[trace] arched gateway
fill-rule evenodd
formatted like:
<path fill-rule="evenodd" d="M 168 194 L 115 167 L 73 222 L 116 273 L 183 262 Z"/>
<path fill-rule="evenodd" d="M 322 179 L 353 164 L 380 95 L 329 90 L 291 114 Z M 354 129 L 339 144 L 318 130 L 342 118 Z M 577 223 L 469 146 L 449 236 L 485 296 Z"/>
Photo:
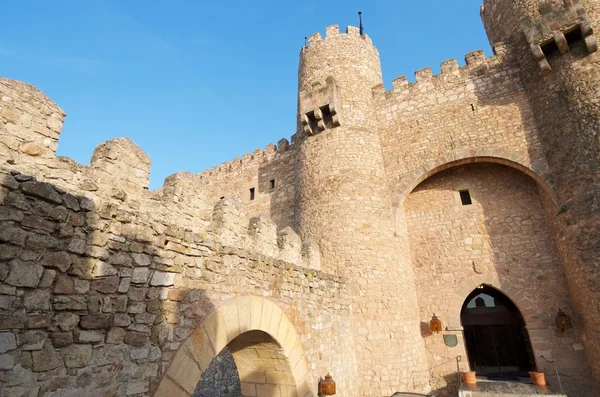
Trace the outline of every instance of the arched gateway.
<path fill-rule="evenodd" d="M 470 368 L 479 374 L 491 378 L 509 379 L 528 376 L 528 371 L 535 370 L 535 362 L 527 330 L 523 318 L 516 305 L 505 295 L 496 289 L 486 285 L 480 285 L 466 298 L 461 311 L 461 320 L 464 331 L 465 342 Z"/>
<path fill-rule="evenodd" d="M 308 378 L 308 369 L 300 339 L 293 325 L 279 307 L 267 299 L 253 296 L 235 299 L 216 309 L 188 339 L 181 347 L 174 358 L 154 395 L 160 397 L 192 396 L 199 380 L 214 358 L 226 347 L 232 352 L 239 374 L 243 396 L 269 397 L 273 396 L 292 397 L 304 397 L 311 396 Z"/>

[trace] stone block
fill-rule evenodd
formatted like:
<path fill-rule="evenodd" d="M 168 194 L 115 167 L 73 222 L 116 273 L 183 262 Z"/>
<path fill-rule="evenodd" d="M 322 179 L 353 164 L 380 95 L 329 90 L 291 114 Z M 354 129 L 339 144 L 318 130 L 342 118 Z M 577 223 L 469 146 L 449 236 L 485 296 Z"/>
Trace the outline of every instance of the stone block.
<path fill-rule="evenodd" d="M 44 289 L 38 289 L 36 290 L 30 290 L 25 292 L 23 303 L 25 308 L 29 310 L 49 310 L 51 303 L 51 295 L 50 290 Z"/>
<path fill-rule="evenodd" d="M 91 286 L 92 290 L 107 294 L 116 292 L 119 286 L 120 280 L 118 276 L 110 276 L 105 278 L 92 281 Z"/>
<path fill-rule="evenodd" d="M 80 324 L 79 324 L 82 329 L 107 329 L 111 327 L 112 323 L 112 316 L 103 314 L 95 314 L 93 315 L 85 315 L 80 318 Z"/>
<path fill-rule="evenodd" d="M 60 313 L 54 316 L 54 323 L 60 330 L 65 331 L 71 331 L 76 327 L 79 322 L 79 316 L 74 313 Z"/>
<path fill-rule="evenodd" d="M 53 346 L 59 348 L 67 346 L 73 344 L 73 336 L 72 332 L 55 332 L 50 335 L 50 336 Z"/>
<path fill-rule="evenodd" d="M 94 330 L 82 330 L 80 331 L 75 331 L 75 340 L 79 343 L 94 343 L 103 342 L 105 336 L 103 332 Z"/>
<path fill-rule="evenodd" d="M 9 354 L 0 354 L 0 370 L 7 371 L 13 368 L 14 364 L 14 358 Z"/>
<path fill-rule="evenodd" d="M 52 291 L 56 294 L 72 294 L 74 291 L 74 279 L 66 275 L 61 274 L 57 278 L 56 282 Z"/>
<path fill-rule="evenodd" d="M 0 330 L 19 329 L 24 328 L 25 324 L 27 318 L 25 310 L 20 310 L 15 312 L 0 314 Z"/>
<path fill-rule="evenodd" d="M 52 321 L 51 323 L 52 317 L 50 314 L 38 314 L 36 315 L 31 315 L 27 317 L 27 321 L 26 326 L 29 329 L 34 329 L 47 328 L 51 327 Z"/>
<path fill-rule="evenodd" d="M 9 332 L 0 332 L 0 354 L 13 350 L 17 348 L 17 344 L 15 335 L 13 333 Z"/>
<path fill-rule="evenodd" d="M 54 296 L 53 301 L 53 308 L 58 311 L 67 310 L 87 310 L 87 304 L 85 296 L 72 295 L 70 296 L 64 295 Z"/>
<path fill-rule="evenodd" d="M 131 278 L 131 282 L 135 284 L 144 284 L 148 282 L 150 272 L 148 268 L 146 267 L 144 267 L 134 268 L 133 273 Z"/>
<path fill-rule="evenodd" d="M 152 286 L 172 286 L 174 283 L 176 273 L 172 273 L 159 271 L 155 271 L 152 277 L 150 284 Z"/>
<path fill-rule="evenodd" d="M 24 351 L 33 351 L 42 349 L 46 341 L 48 336 L 46 332 L 42 331 L 28 331 L 20 336 L 20 348 Z"/>
<path fill-rule="evenodd" d="M 108 332 L 106 338 L 106 343 L 111 344 L 120 344 L 123 342 L 126 331 L 122 328 L 116 327 L 112 327 Z"/>
<path fill-rule="evenodd" d="M 133 331 L 128 331 L 130 332 L 127 332 L 124 338 L 124 342 L 129 345 L 140 347 L 142 347 L 146 345 L 149 341 L 149 337 L 145 333 Z"/>
<path fill-rule="evenodd" d="M 55 350 L 50 342 L 46 342 L 42 350 L 34 351 L 32 354 L 32 358 L 33 362 L 32 369 L 35 372 L 45 372 L 56 368 L 62 365 L 62 360 L 60 356 L 56 350 Z"/>
<path fill-rule="evenodd" d="M 37 287 L 43 273 L 43 267 L 37 264 L 29 262 L 25 262 L 17 259 L 14 259 L 9 262 L 10 272 L 5 282 L 10 285 L 18 287 L 26 287 L 33 288 Z"/>
<path fill-rule="evenodd" d="M 21 189 L 23 193 L 30 196 L 37 197 L 52 203 L 57 204 L 62 204 L 62 199 L 59 193 L 55 190 L 53 186 L 47 183 L 32 181 L 28 181 L 21 184 Z"/>
<path fill-rule="evenodd" d="M 69 268 L 73 262 L 73 260 L 70 254 L 66 252 L 53 252 L 45 255 L 41 263 L 43 266 L 60 270 L 62 272 L 66 272 Z"/>
<path fill-rule="evenodd" d="M 38 285 L 38 288 L 47 288 L 51 287 L 54 283 L 55 278 L 57 273 L 56 270 L 50 269 L 44 269 L 44 271 L 41 279 Z"/>
<path fill-rule="evenodd" d="M 80 368 L 84 367 L 90 363 L 92 356 L 93 349 L 91 345 L 84 345 L 77 344 L 69 346 L 61 351 L 65 364 L 67 368 Z"/>

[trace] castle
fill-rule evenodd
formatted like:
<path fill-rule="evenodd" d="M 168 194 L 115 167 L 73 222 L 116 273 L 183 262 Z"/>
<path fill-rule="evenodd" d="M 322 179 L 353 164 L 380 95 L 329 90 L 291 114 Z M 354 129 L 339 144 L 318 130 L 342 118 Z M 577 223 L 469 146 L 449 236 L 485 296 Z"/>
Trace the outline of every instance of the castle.
<path fill-rule="evenodd" d="M 600 366 L 600 59 L 594 28 L 600 21 L 600 3 L 596 0 L 485 0 L 480 13 L 495 54 L 487 59 L 480 50 L 467 54 L 465 67 L 450 59 L 436 76 L 429 67 L 416 72 L 416 82 L 395 78 L 391 91 L 384 88 L 378 51 L 368 36 L 355 27 L 328 26 L 325 38 L 316 32 L 300 52 L 298 126 L 295 136 L 197 175 L 184 172 L 169 176 L 159 190 L 147 191 L 151 159 L 128 138 L 110 140 L 97 147 L 88 166 L 54 155 L 65 113 L 34 86 L 0 78 L 0 396 L 230 396 L 316 396 L 319 379 L 331 372 L 340 396 L 388 396 L 397 391 L 433 392 L 437 396 L 456 395 L 460 372 L 473 370 L 483 377 L 517 379 L 532 371 L 545 372 L 551 385 L 574 397 L 599 396 Z"/>

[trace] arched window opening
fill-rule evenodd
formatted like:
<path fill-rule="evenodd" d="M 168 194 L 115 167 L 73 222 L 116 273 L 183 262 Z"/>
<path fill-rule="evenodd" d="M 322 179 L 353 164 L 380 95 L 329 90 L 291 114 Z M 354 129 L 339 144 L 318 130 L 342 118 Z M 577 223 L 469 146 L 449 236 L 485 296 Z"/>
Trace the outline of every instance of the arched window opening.
<path fill-rule="evenodd" d="M 520 312 L 511 300 L 499 291 L 487 285 L 480 285 L 466 298 L 461 311 L 461 320 L 464 330 L 465 343 L 470 366 L 478 375 L 485 376 L 491 379 L 517 379 L 521 377 L 528 377 L 528 372 L 535 369 L 535 362 L 527 330 Z"/>

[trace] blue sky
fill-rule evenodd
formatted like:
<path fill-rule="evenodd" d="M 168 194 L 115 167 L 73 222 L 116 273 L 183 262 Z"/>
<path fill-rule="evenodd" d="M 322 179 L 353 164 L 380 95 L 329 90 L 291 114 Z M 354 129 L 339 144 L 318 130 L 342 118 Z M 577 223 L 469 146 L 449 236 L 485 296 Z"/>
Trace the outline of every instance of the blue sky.
<path fill-rule="evenodd" d="M 0 74 L 4 77 L 25 81 L 37 86 L 66 111 L 67 116 L 57 153 L 88 165 L 94 148 L 107 139 L 123 136 L 133 139 L 152 158 L 151 189 L 160 187 L 165 177 L 179 171 L 198 172 L 294 134 L 295 124 L 298 55 L 305 37 L 332 24 L 358 25 L 357 10 L 363 11 L 365 29 L 381 53 L 385 84 L 389 87 L 393 78 L 404 74 L 414 80 L 414 71 L 429 66 L 439 73 L 439 62 L 455 57 L 463 65 L 465 53 L 478 49 L 492 54 L 479 17 L 480 0 L 331 0 L 277 1 L 105 0 L 24 0 L 3 3 L 3 34 L 0 38 Z"/>

